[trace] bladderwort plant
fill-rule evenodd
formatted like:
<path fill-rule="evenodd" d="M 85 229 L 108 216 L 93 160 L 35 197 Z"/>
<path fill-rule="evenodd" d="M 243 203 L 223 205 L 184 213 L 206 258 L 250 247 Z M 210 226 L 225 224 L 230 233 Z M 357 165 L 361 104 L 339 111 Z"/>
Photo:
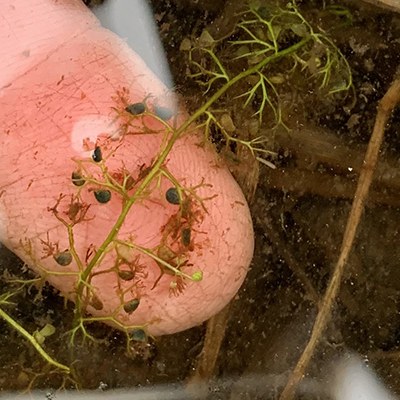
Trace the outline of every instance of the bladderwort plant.
<path fill-rule="evenodd" d="M 166 168 L 166 159 L 179 138 L 193 130 L 203 130 L 205 140 L 211 140 L 213 128 L 222 133 L 226 146 L 233 144 L 245 146 L 262 163 L 264 159 L 260 156 L 271 154 L 264 146 L 267 139 L 263 137 L 244 140 L 227 128 L 220 118 L 221 110 L 218 106 L 222 103 L 229 105 L 230 94 L 236 86 L 245 91 L 235 95 L 235 99 L 244 99 L 243 107 L 252 107 L 260 123 L 264 121 L 269 110 L 276 125 L 283 124 L 279 85 L 299 70 L 329 94 L 348 91 L 353 84 L 348 62 L 326 33 L 315 30 L 300 12 L 294 1 L 284 8 L 252 5 L 241 14 L 232 34 L 218 41 L 205 34 L 188 51 L 189 64 L 192 70 L 191 77 L 204 87 L 207 101 L 178 126 L 174 111 L 150 104 L 151 93 L 141 102 L 131 104 L 129 91 L 124 87 L 115 94 L 115 120 L 120 127 L 120 145 L 109 148 L 106 140 L 96 142 L 90 158 L 74 159 L 76 168 L 71 173 L 71 184 L 75 189 L 75 194 L 69 197 L 62 194 L 48 211 L 64 226 L 68 236 L 68 250 L 59 249 L 57 238 L 42 238 L 43 251 L 42 258 L 34 254 L 30 241 L 21 243 L 34 264 L 41 269 L 41 278 L 32 281 L 12 280 L 12 290 L 0 296 L 0 317 L 28 341 L 49 366 L 64 374 L 72 374 L 72 367 L 59 363 L 46 352 L 43 345 L 34 334 L 29 332 L 5 311 L 14 296 L 26 286 L 45 281 L 47 276 L 74 277 L 76 281 L 74 317 L 68 340 L 72 347 L 79 334 L 83 339 L 98 340 L 87 331 L 87 325 L 96 322 L 108 322 L 125 332 L 128 353 L 133 342 L 147 341 L 146 324 L 138 326 L 124 326 L 115 315 L 122 310 L 129 314 L 134 313 L 140 303 L 140 297 L 129 297 L 140 285 L 147 273 L 146 266 L 141 264 L 139 258 L 128 261 L 124 258 L 123 249 L 130 249 L 155 261 L 160 273 L 154 287 L 166 273 L 170 278 L 170 293 L 179 296 L 188 282 L 199 282 L 202 278 L 201 266 L 192 274 L 185 272 L 188 262 L 188 253 L 193 245 L 191 238 L 193 228 L 207 210 L 207 200 L 197 195 L 197 189 L 207 184 L 201 181 L 195 187 L 187 187 Z M 148 197 L 155 188 L 159 188 L 163 179 L 171 184 L 165 196 L 168 202 L 177 206 L 177 211 L 172 215 L 164 229 L 160 244 L 153 248 L 146 248 L 135 243 L 135 237 L 121 238 L 119 232 L 133 205 Z M 92 193 L 95 201 L 105 204 L 115 195 L 122 199 L 121 210 L 108 234 L 98 247 L 89 246 L 83 258 L 79 256 L 76 245 L 75 227 L 83 222 L 91 221 L 90 206 L 82 197 L 83 191 Z M 151 163 L 142 166 L 136 176 L 124 168 L 113 170 L 108 166 L 108 160 L 117 153 L 126 134 L 154 134 L 161 135 L 161 146 Z M 99 310 L 103 307 L 92 285 L 92 279 L 100 274 L 117 274 L 120 280 L 132 283 L 127 288 L 119 290 L 119 307 L 110 315 L 101 317 L 89 316 L 86 309 L 89 305 Z M 42 264 L 42 259 L 50 256 L 61 266 L 67 266 L 74 261 L 78 271 L 49 271 Z M 97 269 L 104 257 L 111 253 L 117 261 L 108 269 Z M 155 130 L 149 127 L 150 119 L 160 127 Z M 278 73 L 280 64 L 286 70 Z"/>
<path fill-rule="evenodd" d="M 265 163 L 262 155 L 273 154 L 263 146 L 269 139 L 261 136 L 248 140 L 243 140 L 237 132 L 229 132 L 217 116 L 222 114 L 221 110 L 226 104 L 225 113 L 234 101 L 242 101 L 242 107 L 251 109 L 258 122 L 274 129 L 280 125 L 287 129 L 282 114 L 281 86 L 294 84 L 290 79 L 300 79 L 313 82 L 320 92 L 329 95 L 348 92 L 352 85 L 352 75 L 350 67 L 345 57 L 326 32 L 315 29 L 301 13 L 295 1 L 289 3 L 284 7 L 261 1 L 253 3 L 244 11 L 238 15 L 238 21 L 232 31 L 226 36 L 220 39 L 215 39 L 205 30 L 200 37 L 182 46 L 187 53 L 189 70 L 189 76 L 204 88 L 204 95 L 210 97 L 209 106 L 201 119 L 203 128 L 207 137 L 212 135 L 213 130 L 222 134 L 228 149 L 232 142 L 247 147 L 258 160 Z M 351 16 L 347 9 L 338 6 L 326 8 L 332 16 L 339 16 L 351 21 Z"/>

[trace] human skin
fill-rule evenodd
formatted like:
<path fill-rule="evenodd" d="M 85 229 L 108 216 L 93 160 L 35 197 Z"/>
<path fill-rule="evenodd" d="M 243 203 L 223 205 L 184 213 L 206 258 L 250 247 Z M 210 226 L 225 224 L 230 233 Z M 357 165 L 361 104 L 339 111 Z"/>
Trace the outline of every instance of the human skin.
<path fill-rule="evenodd" d="M 138 56 L 119 38 L 100 26 L 96 18 L 77 0 L 3 0 L 0 12 L 0 29 L 2 69 L 0 76 L 0 240 L 30 267 L 57 288 L 65 297 L 78 302 L 80 310 L 87 315 L 104 318 L 106 323 L 124 330 L 143 326 L 150 335 L 170 334 L 198 325 L 219 311 L 235 296 L 245 277 L 253 252 L 253 233 L 250 215 L 244 196 L 227 169 L 199 134 L 190 126 L 176 139 L 169 154 L 164 146 L 173 139 L 174 127 L 179 127 L 189 118 L 174 97 L 148 69 Z M 138 102 L 147 105 L 145 115 L 133 116 L 124 110 L 127 105 Z M 174 111 L 174 116 L 165 123 L 154 115 L 159 105 Z M 166 190 L 177 185 L 180 189 L 179 205 L 166 200 Z M 96 199 L 94 191 L 110 189 L 111 199 L 103 204 Z M 83 186 L 75 186 L 70 177 L 76 171 L 87 180 Z M 96 145 L 102 150 L 102 161 L 94 162 L 93 156 Z M 125 189 L 115 190 L 115 183 L 121 183 L 125 175 Z M 120 226 L 115 226 L 122 211 L 126 213 Z M 160 156 L 165 158 L 158 168 L 153 168 Z M 179 270 L 172 273 L 162 262 Z M 86 282 L 78 283 L 87 270 Z M 201 270 L 202 280 L 189 278 L 194 274 L 198 278 Z M 115 179 L 113 189 L 108 186 L 111 179 Z M 137 197 L 127 208 L 131 196 Z"/>

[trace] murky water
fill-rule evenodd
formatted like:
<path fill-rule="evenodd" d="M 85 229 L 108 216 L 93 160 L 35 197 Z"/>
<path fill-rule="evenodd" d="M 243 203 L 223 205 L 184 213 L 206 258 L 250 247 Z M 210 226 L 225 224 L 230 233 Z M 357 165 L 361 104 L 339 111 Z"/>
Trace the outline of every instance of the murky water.
<path fill-rule="evenodd" d="M 175 335 L 131 343 L 127 350 L 124 334 L 100 324 L 91 324 L 87 331 L 99 341 L 86 341 L 70 347 L 68 334 L 73 318 L 73 306 L 63 301 L 52 287 L 27 286 L 11 299 L 13 305 L 4 308 L 31 333 L 49 322 L 57 332 L 45 339 L 45 349 L 54 358 L 73 367 L 74 373 L 68 377 L 48 366 L 29 344 L 8 325 L 2 322 L 0 383 L 1 390 L 19 392 L 26 389 L 91 389 L 100 391 L 199 381 L 192 377 L 210 379 L 209 387 L 196 389 L 201 399 L 276 399 L 308 341 L 319 307 L 340 252 L 341 244 L 365 151 L 375 121 L 377 105 L 395 76 L 400 60 L 400 14 L 368 6 L 360 1 L 336 3 L 316 0 L 299 3 L 299 10 L 310 23 L 330 38 L 348 64 L 352 74 L 352 88 L 339 93 L 328 94 L 340 85 L 346 86 L 347 73 L 342 63 L 333 66 L 330 84 L 324 87 L 314 73 L 328 59 L 319 44 L 298 55 L 298 70 L 290 74 L 294 59 L 277 61 L 269 66 L 267 87 L 274 89 L 263 109 L 263 98 L 258 92 L 243 106 L 247 97 L 239 97 L 258 82 L 251 75 L 213 106 L 230 117 L 222 125 L 236 138 L 246 142 L 260 135 L 266 138 L 259 147 L 274 153 L 256 152 L 257 160 L 238 141 L 230 141 L 215 125 L 210 131 L 210 137 L 240 183 L 250 203 L 256 237 L 256 249 L 250 271 L 242 288 L 211 334 L 211 342 L 222 343 L 219 349 L 206 341 L 206 324 Z M 398 108 L 388 123 L 373 184 L 329 323 L 321 336 L 298 393 L 299 398 L 329 398 L 332 394 L 334 365 L 346 354 L 355 353 L 368 362 L 393 392 L 400 392 L 399 360 L 400 322 L 399 229 L 400 225 L 398 163 L 400 114 Z M 214 85 L 207 94 L 190 74 L 197 72 L 187 56 L 207 28 L 213 40 L 218 40 L 215 49 L 229 76 L 235 76 L 261 60 L 258 53 L 246 65 L 240 56 L 249 51 L 248 44 L 233 48 L 231 42 L 245 39 L 244 30 L 237 29 L 240 7 L 231 1 L 191 2 L 176 1 L 153 2 L 153 10 L 177 91 L 190 111 L 196 111 L 213 92 Z M 2 246 L 0 262 L 4 278 L 0 293 L 10 292 L 15 286 L 5 282 L 11 278 L 28 279 L 34 276 Z M 288 47 L 303 34 L 296 21 L 289 18 L 281 23 L 297 25 L 278 45 Z M 218 354 L 212 370 L 200 371 L 199 362 L 202 353 Z M 193 52 L 193 60 L 209 68 L 203 52 Z M 271 38 L 258 25 L 253 29 L 267 41 Z M 180 390 L 170 395 L 177 399 L 183 394 Z M 268 20 L 268 9 L 259 14 Z"/>

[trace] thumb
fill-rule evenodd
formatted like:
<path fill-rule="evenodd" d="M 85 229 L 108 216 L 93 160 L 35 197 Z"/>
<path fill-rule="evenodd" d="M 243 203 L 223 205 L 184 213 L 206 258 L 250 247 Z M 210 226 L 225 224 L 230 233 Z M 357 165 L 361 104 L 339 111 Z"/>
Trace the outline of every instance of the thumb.
<path fill-rule="evenodd" d="M 123 41 L 99 25 L 94 17 L 78 1 L 22 0 L 7 0 L 2 12 L 1 37 L 5 44 L 2 56 L 9 61 L 3 65 L 0 101 L 0 240 L 67 297 L 75 301 L 80 313 L 88 312 L 121 329 L 144 327 L 153 335 L 177 332 L 199 324 L 220 310 L 234 296 L 244 279 L 253 251 L 253 236 L 250 214 L 242 193 L 228 171 L 200 135 L 186 122 L 189 117 L 176 103 L 176 99 Z"/>

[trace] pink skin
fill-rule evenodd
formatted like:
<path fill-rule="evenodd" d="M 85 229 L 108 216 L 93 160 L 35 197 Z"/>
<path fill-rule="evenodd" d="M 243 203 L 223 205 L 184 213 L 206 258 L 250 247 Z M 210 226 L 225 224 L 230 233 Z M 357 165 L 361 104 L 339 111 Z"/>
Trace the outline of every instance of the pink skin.
<path fill-rule="evenodd" d="M 72 228 L 77 256 L 84 262 L 89 248 L 99 248 L 116 222 L 122 207 L 122 196 L 114 191 L 109 203 L 101 204 L 95 200 L 93 190 L 99 187 L 89 182 L 79 188 L 71 183 L 71 173 L 78 168 L 77 160 L 82 160 L 86 175 L 101 179 L 99 164 L 91 161 L 94 143 L 102 144 L 104 164 L 112 174 L 123 167 L 134 178 L 157 157 L 167 135 L 163 132 L 131 135 L 122 132 L 121 124 L 132 118 L 123 110 L 126 103 L 142 102 L 146 98 L 149 109 L 154 110 L 154 104 L 171 106 L 171 96 L 163 85 L 147 68 L 139 57 L 112 33 L 104 29 L 79 0 L 3 0 L 0 12 L 0 29 L 2 69 L 0 76 L 0 240 L 67 297 L 75 300 L 78 267 L 75 258 L 68 266 L 59 266 L 43 243 L 47 242 L 62 251 L 70 248 L 67 229 L 56 217 L 54 208 L 60 195 L 64 195 L 57 207 L 58 216 L 70 223 L 67 213 L 72 195 L 80 194 L 82 203 L 91 204 L 86 216 L 91 219 L 79 222 Z M 176 295 L 171 288 L 176 277 L 165 273 L 153 289 L 161 270 L 152 258 L 126 245 L 110 245 L 105 256 L 93 270 L 88 313 L 96 317 L 113 316 L 115 320 L 106 322 L 115 326 L 145 325 L 151 335 L 160 335 L 173 333 L 198 325 L 222 309 L 234 296 L 244 280 L 253 252 L 253 234 L 250 214 L 242 193 L 230 174 L 210 148 L 201 143 L 201 135 L 191 132 L 178 139 L 163 165 L 184 187 L 192 190 L 184 195 L 192 199 L 191 246 L 182 246 L 180 232 L 174 240 L 172 232 L 166 241 L 177 252 L 181 252 L 188 260 L 182 271 L 189 275 L 201 270 L 204 278 L 199 282 L 188 281 L 184 291 Z M 164 176 L 151 182 L 144 195 L 130 210 L 118 234 L 118 239 L 132 242 L 156 253 L 171 223 L 171 215 L 178 221 L 180 206 L 166 202 L 165 193 L 173 184 Z M 129 132 L 143 128 L 143 120 L 148 128 L 160 130 L 163 125 L 150 116 L 136 120 Z M 142 269 L 132 281 L 120 280 L 117 269 L 137 268 L 139 263 Z M 133 313 L 127 313 L 121 305 L 140 297 L 140 305 Z M 180 108 L 176 122 L 173 118 L 168 123 L 180 125 L 188 116 Z M 117 98 L 117 93 L 126 88 L 125 99 Z M 115 266 L 118 252 L 121 265 Z M 203 199 L 204 210 L 197 198 Z"/>

